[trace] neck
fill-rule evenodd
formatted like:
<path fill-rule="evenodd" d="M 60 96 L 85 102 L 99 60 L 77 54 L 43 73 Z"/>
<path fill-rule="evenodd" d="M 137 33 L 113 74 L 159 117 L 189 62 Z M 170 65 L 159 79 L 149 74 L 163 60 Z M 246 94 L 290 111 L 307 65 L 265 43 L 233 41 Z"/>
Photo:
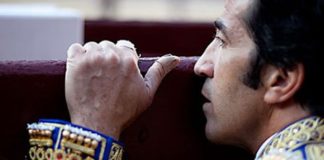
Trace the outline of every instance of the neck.
<path fill-rule="evenodd" d="M 287 126 L 292 123 L 310 115 L 309 111 L 305 110 L 301 107 L 301 105 L 295 103 L 295 104 L 286 105 L 269 106 L 267 106 L 271 108 L 271 110 L 268 115 L 263 118 L 263 122 L 260 128 L 258 133 L 257 131 L 257 136 L 253 137 L 249 140 L 250 143 L 249 148 L 254 154 L 258 151 L 262 144 L 270 137 L 274 134 Z"/>

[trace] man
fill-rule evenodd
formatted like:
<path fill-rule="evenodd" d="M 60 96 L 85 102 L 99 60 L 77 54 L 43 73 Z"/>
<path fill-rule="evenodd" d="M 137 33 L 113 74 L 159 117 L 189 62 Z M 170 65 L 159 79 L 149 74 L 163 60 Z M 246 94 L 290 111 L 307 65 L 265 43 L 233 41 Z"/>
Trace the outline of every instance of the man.
<path fill-rule="evenodd" d="M 323 79 L 319 70 L 322 66 L 324 50 L 321 39 L 324 35 L 323 27 L 323 0 L 227 0 L 223 15 L 215 21 L 216 35 L 196 64 L 195 74 L 206 77 L 201 93 L 209 100 L 202 106 L 207 120 L 205 130 L 207 138 L 212 142 L 240 146 L 256 154 L 256 159 L 324 159 L 324 135 L 323 102 L 321 93 L 323 89 Z M 83 46 L 75 44 L 69 48 L 68 53 L 66 79 L 66 97 L 72 122 L 81 126 L 90 128 L 113 138 L 117 141 L 121 133 L 129 124 L 149 106 L 160 83 L 164 76 L 178 64 L 179 60 L 176 56 L 164 56 L 157 60 L 143 78 L 140 73 L 137 64 L 138 58 L 134 47 L 129 41 L 120 41 L 116 44 L 103 40 L 100 44 L 90 42 Z M 121 146 L 111 143 L 109 159 L 120 158 L 122 151 Z M 72 135 L 73 129 L 65 129 L 61 136 L 67 141 L 72 139 L 72 143 L 77 143 L 79 139 Z M 86 143 L 81 139 L 80 144 Z M 98 146 L 97 140 L 94 146 Z M 64 145 L 70 147 L 74 145 Z"/>

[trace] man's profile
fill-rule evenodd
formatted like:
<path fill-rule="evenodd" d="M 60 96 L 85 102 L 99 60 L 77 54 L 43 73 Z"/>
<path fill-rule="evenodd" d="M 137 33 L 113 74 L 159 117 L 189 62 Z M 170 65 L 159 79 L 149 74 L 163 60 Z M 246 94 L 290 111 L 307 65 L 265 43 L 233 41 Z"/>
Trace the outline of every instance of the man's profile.
<path fill-rule="evenodd" d="M 202 89 L 202 94 L 207 100 L 202 107 L 207 119 L 205 130 L 206 136 L 212 143 L 235 145 L 243 148 L 255 154 L 257 160 L 275 159 L 324 159 L 324 104 L 321 93 L 324 88 L 324 79 L 320 76 L 324 58 L 324 46 L 321 41 L 324 34 L 323 28 L 324 0 L 226 0 L 225 11 L 215 22 L 215 37 L 197 62 L 194 69 L 196 74 L 206 79 Z M 139 59 L 133 44 L 127 41 L 120 41 L 116 44 L 109 41 L 103 41 L 99 43 L 91 42 L 84 45 L 72 44 L 68 51 L 67 67 L 65 83 L 65 92 L 72 123 L 57 121 L 44 121 L 29 127 L 33 136 L 33 129 L 50 130 L 52 134 L 44 132 L 44 136 L 50 137 L 54 133 L 62 136 L 53 140 L 59 142 L 61 156 L 89 159 L 121 159 L 123 152 L 123 147 L 118 141 L 121 133 L 135 119 L 149 107 L 164 76 L 179 63 L 179 58 L 171 55 L 161 57 L 153 65 L 144 77 L 140 74 L 137 63 Z M 35 141 L 35 153 L 39 150 Z M 79 152 L 71 152 L 77 148 Z"/>

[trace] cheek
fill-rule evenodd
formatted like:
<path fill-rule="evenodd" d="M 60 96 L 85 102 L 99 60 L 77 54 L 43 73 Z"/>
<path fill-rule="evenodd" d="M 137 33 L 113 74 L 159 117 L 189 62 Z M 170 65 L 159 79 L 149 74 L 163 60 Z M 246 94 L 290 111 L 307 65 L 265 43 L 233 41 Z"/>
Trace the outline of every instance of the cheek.
<path fill-rule="evenodd" d="M 243 103 L 245 94 L 251 89 L 244 85 L 241 79 L 242 75 L 244 75 L 247 71 L 247 63 L 244 63 L 248 60 L 243 57 L 230 57 L 230 54 L 226 55 L 224 54 L 223 56 L 219 56 L 218 59 L 219 60 L 215 65 L 214 72 L 214 76 L 211 82 L 210 86 L 212 97 L 212 101 L 215 106 L 213 107 L 215 112 L 223 110 L 226 110 L 226 112 L 233 112 L 233 106 L 239 105 L 235 103 Z"/>
<path fill-rule="evenodd" d="M 251 59 L 250 52 L 252 52 L 248 49 L 236 48 L 225 48 L 227 49 L 222 49 L 217 56 L 215 56 L 216 59 L 214 69 L 214 77 L 221 79 L 225 81 L 233 83 L 234 81 L 239 82 L 241 79 L 243 74 L 244 76 L 248 71 L 250 67 L 250 57 Z"/>
<path fill-rule="evenodd" d="M 245 68 L 247 68 L 245 62 L 244 64 L 245 59 L 240 57 L 233 57 L 230 55 L 225 53 L 223 54 L 218 54 L 216 57 L 216 61 L 214 67 L 214 76 L 212 81 L 216 88 L 214 89 L 219 90 L 219 89 L 223 90 L 226 90 L 232 88 L 230 87 L 235 87 L 236 84 L 240 82 L 240 77 L 246 72 Z"/>

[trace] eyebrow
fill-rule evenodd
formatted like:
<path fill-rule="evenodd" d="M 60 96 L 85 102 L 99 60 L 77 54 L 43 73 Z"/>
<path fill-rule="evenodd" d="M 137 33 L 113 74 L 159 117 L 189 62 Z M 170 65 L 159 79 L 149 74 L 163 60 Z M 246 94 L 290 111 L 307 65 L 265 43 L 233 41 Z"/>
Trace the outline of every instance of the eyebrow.
<path fill-rule="evenodd" d="M 224 32 L 224 31 L 226 27 L 221 20 L 215 20 L 214 23 L 215 28 L 219 29 L 220 31 Z"/>
<path fill-rule="evenodd" d="M 214 21 L 214 24 L 215 28 L 222 32 L 226 39 L 227 38 L 228 40 L 227 28 L 223 22 L 221 21 L 223 20 L 218 19 Z"/>

